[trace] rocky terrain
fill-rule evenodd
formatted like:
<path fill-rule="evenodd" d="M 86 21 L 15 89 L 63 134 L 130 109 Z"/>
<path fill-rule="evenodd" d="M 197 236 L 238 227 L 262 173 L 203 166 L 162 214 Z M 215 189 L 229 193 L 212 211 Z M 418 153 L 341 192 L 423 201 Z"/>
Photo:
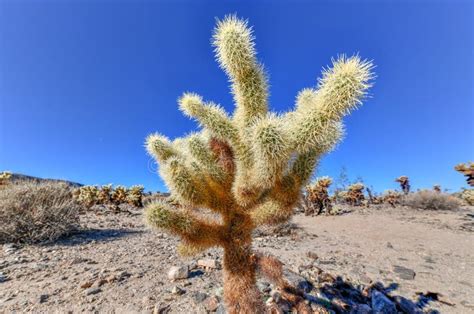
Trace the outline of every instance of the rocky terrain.
<path fill-rule="evenodd" d="M 362 209 L 353 207 L 350 212 L 340 216 L 324 216 L 308 217 L 298 213 L 291 223 L 276 230 L 261 230 L 255 234 L 255 250 L 274 254 L 284 262 L 288 280 L 306 292 L 307 301 L 316 313 L 347 312 L 368 314 L 372 310 L 384 313 L 474 313 L 474 211 L 472 207 L 453 212 L 418 211 L 406 208 L 371 207 Z M 177 239 L 167 235 L 149 230 L 144 225 L 141 210 L 126 213 L 99 215 L 91 213 L 82 216 L 82 230 L 53 244 L 29 246 L 5 244 L 0 253 L 0 313 L 32 312 L 37 313 L 199 313 L 214 312 L 223 313 L 220 258 L 221 252 L 216 249 L 191 259 L 180 258 L 176 252 Z M 264 292 L 267 304 L 275 306 L 275 313 L 289 310 L 279 294 L 269 283 L 259 281 L 259 288 Z"/>

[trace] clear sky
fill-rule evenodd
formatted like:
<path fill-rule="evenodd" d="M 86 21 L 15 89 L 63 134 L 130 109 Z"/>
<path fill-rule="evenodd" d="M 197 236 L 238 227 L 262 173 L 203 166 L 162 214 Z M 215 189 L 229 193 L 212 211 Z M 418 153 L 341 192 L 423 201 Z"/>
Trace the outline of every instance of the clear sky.
<path fill-rule="evenodd" d="M 377 77 L 376 83 L 363 107 L 346 118 L 347 136 L 337 149 L 322 160 L 317 175 L 337 176 L 342 166 L 346 167 L 351 181 L 360 176 L 378 191 L 398 187 L 392 180 L 399 175 L 409 175 L 414 188 L 431 187 L 434 183 L 453 190 L 466 186 L 463 177 L 452 169 L 455 164 L 474 159 L 474 8 L 472 1 L 272 1 L 27 1 L 0 0 L 0 169 L 43 177 L 62 178 L 87 184 L 143 184 L 149 190 L 164 190 L 163 183 L 155 173 L 153 164 L 143 148 L 144 137 L 151 132 L 158 131 L 173 138 L 193 130 L 197 126 L 178 111 L 176 100 L 184 91 L 194 91 L 232 111 L 233 107 L 226 76 L 216 65 L 210 41 L 215 19 L 230 13 L 246 18 L 254 26 L 259 60 L 265 64 L 270 76 L 272 110 L 283 111 L 293 108 L 296 93 L 304 87 L 314 86 L 322 68 L 336 55 L 359 53 L 362 57 L 375 60 Z"/>

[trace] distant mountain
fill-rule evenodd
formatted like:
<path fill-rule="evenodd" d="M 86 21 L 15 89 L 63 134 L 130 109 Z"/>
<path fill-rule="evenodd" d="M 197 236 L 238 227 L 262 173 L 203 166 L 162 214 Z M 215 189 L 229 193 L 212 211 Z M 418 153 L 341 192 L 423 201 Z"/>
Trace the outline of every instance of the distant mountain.
<path fill-rule="evenodd" d="M 19 181 L 25 181 L 46 182 L 63 182 L 72 187 L 79 187 L 84 185 L 79 183 L 60 179 L 41 178 L 32 176 L 30 176 L 16 173 L 12 173 L 12 175 L 10 179 L 12 182 Z"/>

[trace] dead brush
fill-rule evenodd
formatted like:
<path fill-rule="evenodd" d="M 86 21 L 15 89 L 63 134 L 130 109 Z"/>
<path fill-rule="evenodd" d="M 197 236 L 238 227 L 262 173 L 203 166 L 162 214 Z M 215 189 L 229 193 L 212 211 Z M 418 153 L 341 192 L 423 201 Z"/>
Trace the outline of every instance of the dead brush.
<path fill-rule="evenodd" d="M 399 204 L 400 204 L 402 196 L 399 192 L 392 190 L 386 190 L 382 196 L 382 200 L 384 204 L 385 203 L 390 205 L 393 207 L 394 207 Z"/>
<path fill-rule="evenodd" d="M 76 230 L 79 225 L 79 212 L 81 207 L 74 199 L 72 195 L 72 190 L 67 184 L 51 182 L 43 183 L 36 183 L 25 181 L 7 185 L 5 188 L 0 189 L 0 243 L 18 242 L 23 243 L 32 243 L 48 241 L 53 241 Z"/>
<path fill-rule="evenodd" d="M 410 207 L 418 209 L 429 210 L 455 210 L 459 208 L 461 204 L 459 200 L 455 197 L 446 193 L 433 191 L 434 190 L 422 190 L 417 192 L 409 194 L 403 198 L 403 204 Z"/>

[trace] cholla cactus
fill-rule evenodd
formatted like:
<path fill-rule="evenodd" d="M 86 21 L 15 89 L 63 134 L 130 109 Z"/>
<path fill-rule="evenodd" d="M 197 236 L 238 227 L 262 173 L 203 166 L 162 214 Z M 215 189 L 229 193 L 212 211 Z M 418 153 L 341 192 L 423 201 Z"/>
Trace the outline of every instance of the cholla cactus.
<path fill-rule="evenodd" d="M 455 170 L 463 174 L 466 178 L 468 185 L 473 186 L 474 186 L 474 162 L 469 162 L 465 164 L 461 163 L 455 166 Z"/>
<path fill-rule="evenodd" d="M 410 192 L 410 188 L 409 179 L 407 176 L 401 176 L 397 178 L 396 177 L 395 182 L 400 182 L 400 186 L 404 194 L 408 194 Z"/>
<path fill-rule="evenodd" d="M 441 186 L 437 184 L 433 186 L 433 190 L 436 192 L 441 193 L 442 189 L 441 191 Z"/>
<path fill-rule="evenodd" d="M 78 202 L 82 204 L 86 207 L 89 208 L 98 203 L 98 199 L 99 189 L 95 186 L 83 186 L 76 190 L 77 192 L 73 194 L 76 198 Z"/>
<path fill-rule="evenodd" d="M 112 193 L 111 198 L 113 203 L 117 205 L 127 202 L 128 189 L 125 187 L 120 185 L 116 187 L 115 188 Z"/>
<path fill-rule="evenodd" d="M 131 187 L 128 191 L 127 198 L 127 203 L 136 207 L 141 207 L 143 206 L 142 202 L 144 187 L 140 185 L 136 185 Z"/>
<path fill-rule="evenodd" d="M 7 171 L 4 171 L 0 173 L 0 186 L 2 186 L 7 185 L 12 175 L 12 173 Z"/>
<path fill-rule="evenodd" d="M 461 194 L 461 198 L 469 205 L 474 206 L 474 189 L 464 189 Z"/>
<path fill-rule="evenodd" d="M 107 184 L 109 185 L 104 185 L 100 187 L 98 192 L 97 199 L 98 203 L 101 204 L 110 204 L 112 201 L 112 193 L 113 191 L 112 184 Z"/>
<path fill-rule="evenodd" d="M 332 182 L 332 178 L 325 176 L 327 177 L 321 177 L 316 179 L 314 183 L 306 187 L 305 204 L 305 214 L 308 215 L 315 213 L 319 215 L 325 209 L 327 213 L 331 213 L 331 200 L 328 193 L 328 189 Z"/>
<path fill-rule="evenodd" d="M 173 141 L 160 134 L 151 134 L 146 141 L 146 148 L 160 165 L 159 172 L 166 183 L 172 195 L 183 206 L 178 209 L 166 202 L 155 202 L 146 207 L 146 218 L 149 225 L 166 230 L 181 237 L 186 252 L 198 252 L 216 246 L 223 247 L 224 299 L 230 313 L 254 313 L 263 311 L 263 304 L 255 284 L 257 272 L 265 275 L 265 267 L 252 249 L 252 230 L 258 226 L 283 223 L 290 218 L 299 199 L 301 190 L 307 183 L 319 158 L 334 147 L 342 135 L 342 117 L 360 105 L 370 85 L 372 64 L 357 57 L 341 57 L 333 61 L 332 68 L 325 69 L 317 87 L 303 89 L 297 97 L 295 110 L 284 115 L 268 113 L 268 83 L 262 65 L 257 62 L 253 34 L 246 22 L 232 15 L 219 22 L 214 32 L 213 41 L 218 62 L 229 77 L 236 107 L 232 118 L 219 105 L 205 101 L 195 93 L 185 93 L 179 100 L 179 107 L 184 114 L 197 120 L 203 130 Z M 199 215 L 199 208 L 207 208 L 222 216 L 221 222 L 205 219 Z M 308 308 L 303 302 L 299 306 Z"/>
<path fill-rule="evenodd" d="M 358 206 L 362 205 L 362 204 L 365 199 L 363 190 L 364 191 L 365 187 L 363 183 L 355 183 L 350 185 L 349 184 L 348 190 L 343 192 L 339 193 L 339 197 L 342 197 L 343 200 L 353 206 Z"/>
<path fill-rule="evenodd" d="M 390 204 L 393 207 L 395 207 L 395 205 L 399 204 L 401 199 L 401 195 L 399 192 L 392 190 L 386 190 L 382 196 L 383 202 L 386 203 Z"/>

